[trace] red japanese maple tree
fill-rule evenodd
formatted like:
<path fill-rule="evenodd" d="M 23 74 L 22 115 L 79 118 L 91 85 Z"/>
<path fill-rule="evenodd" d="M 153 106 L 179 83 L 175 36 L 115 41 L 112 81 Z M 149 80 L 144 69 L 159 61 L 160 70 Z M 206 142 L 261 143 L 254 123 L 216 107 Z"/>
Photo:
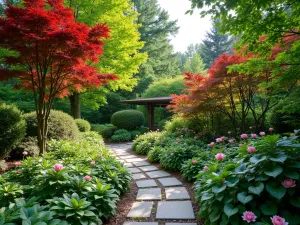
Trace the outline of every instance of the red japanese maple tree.
<path fill-rule="evenodd" d="M 1 69 L 0 74 L 0 80 L 16 78 L 20 81 L 20 85 L 26 89 L 33 91 L 38 125 L 38 141 L 41 153 L 44 153 L 46 148 L 46 140 L 48 128 L 47 123 L 54 99 L 57 97 L 63 97 L 68 95 L 70 90 L 79 90 L 84 87 L 99 86 L 106 83 L 112 79 L 117 79 L 116 75 L 106 74 L 101 74 L 96 68 L 91 66 L 91 62 L 96 62 L 103 51 L 103 38 L 109 38 L 109 29 L 102 23 L 90 28 L 86 25 L 75 21 L 72 10 L 63 6 L 63 0 L 24 0 L 23 7 L 14 6 L 8 3 L 4 13 L 4 17 L 0 18 L 0 47 L 17 52 L 17 56 L 9 56 L 5 58 L 5 64 L 11 68 L 7 70 Z"/>

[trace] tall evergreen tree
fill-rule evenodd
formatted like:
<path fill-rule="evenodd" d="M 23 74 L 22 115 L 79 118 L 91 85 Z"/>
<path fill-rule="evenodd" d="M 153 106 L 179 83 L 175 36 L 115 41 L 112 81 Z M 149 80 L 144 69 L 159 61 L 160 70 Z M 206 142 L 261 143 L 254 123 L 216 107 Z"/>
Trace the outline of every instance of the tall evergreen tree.
<path fill-rule="evenodd" d="M 232 51 L 232 47 L 234 43 L 233 39 L 228 35 L 219 34 L 219 30 L 216 26 L 217 21 L 213 21 L 211 30 L 210 31 L 206 33 L 205 38 L 198 48 L 197 52 L 202 58 L 208 69 L 214 62 L 217 57 L 220 57 L 218 56 L 224 53 L 231 53 Z"/>
<path fill-rule="evenodd" d="M 199 55 L 198 53 L 194 53 L 194 55 L 192 57 L 188 58 L 187 59 L 184 65 L 184 71 L 187 72 L 193 72 L 195 74 L 202 73 L 200 74 L 205 74 L 206 72 L 205 68 L 205 64 L 204 64 L 202 59 Z"/>

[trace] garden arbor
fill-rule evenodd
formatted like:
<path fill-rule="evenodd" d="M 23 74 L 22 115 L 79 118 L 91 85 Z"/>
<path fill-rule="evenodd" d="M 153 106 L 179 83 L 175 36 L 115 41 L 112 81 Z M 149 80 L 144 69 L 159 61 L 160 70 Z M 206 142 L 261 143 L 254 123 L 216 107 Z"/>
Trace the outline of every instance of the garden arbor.
<path fill-rule="evenodd" d="M 170 95 L 169 97 L 165 97 L 147 98 L 142 98 L 130 100 L 126 100 L 122 101 L 122 103 L 138 105 L 145 105 L 147 109 L 148 113 L 148 124 L 149 130 L 153 130 L 155 129 L 154 124 L 154 108 L 157 107 L 165 107 L 171 103 L 172 99 L 172 98 Z"/>

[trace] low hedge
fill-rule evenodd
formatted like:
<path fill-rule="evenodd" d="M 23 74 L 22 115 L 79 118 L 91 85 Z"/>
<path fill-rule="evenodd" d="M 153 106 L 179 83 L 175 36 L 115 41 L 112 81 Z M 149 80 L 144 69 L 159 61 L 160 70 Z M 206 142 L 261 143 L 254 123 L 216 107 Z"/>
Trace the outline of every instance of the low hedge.
<path fill-rule="evenodd" d="M 144 115 L 140 112 L 136 110 L 122 110 L 124 111 L 120 111 L 113 114 L 111 120 L 112 124 L 120 129 L 133 130 L 137 128 L 142 126 L 144 123 L 144 119 L 145 121 Z"/>

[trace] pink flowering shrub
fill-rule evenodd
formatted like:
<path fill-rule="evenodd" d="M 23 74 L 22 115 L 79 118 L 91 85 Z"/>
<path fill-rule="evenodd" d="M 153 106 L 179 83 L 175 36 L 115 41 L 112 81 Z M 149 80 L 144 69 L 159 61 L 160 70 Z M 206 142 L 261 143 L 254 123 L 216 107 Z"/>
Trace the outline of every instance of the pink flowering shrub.
<path fill-rule="evenodd" d="M 265 135 L 261 133 L 260 137 L 243 140 L 240 148 L 233 146 L 234 152 L 229 148 L 224 147 L 224 151 L 220 154 L 213 152 L 215 159 L 208 161 L 199 161 L 202 167 L 196 176 L 197 178 L 195 185 L 197 198 L 200 203 L 199 215 L 203 217 L 206 225 L 223 224 L 233 225 L 240 224 L 292 225 L 300 225 L 300 171 L 300 144 L 296 136 L 285 138 L 281 138 L 277 135 Z"/>

